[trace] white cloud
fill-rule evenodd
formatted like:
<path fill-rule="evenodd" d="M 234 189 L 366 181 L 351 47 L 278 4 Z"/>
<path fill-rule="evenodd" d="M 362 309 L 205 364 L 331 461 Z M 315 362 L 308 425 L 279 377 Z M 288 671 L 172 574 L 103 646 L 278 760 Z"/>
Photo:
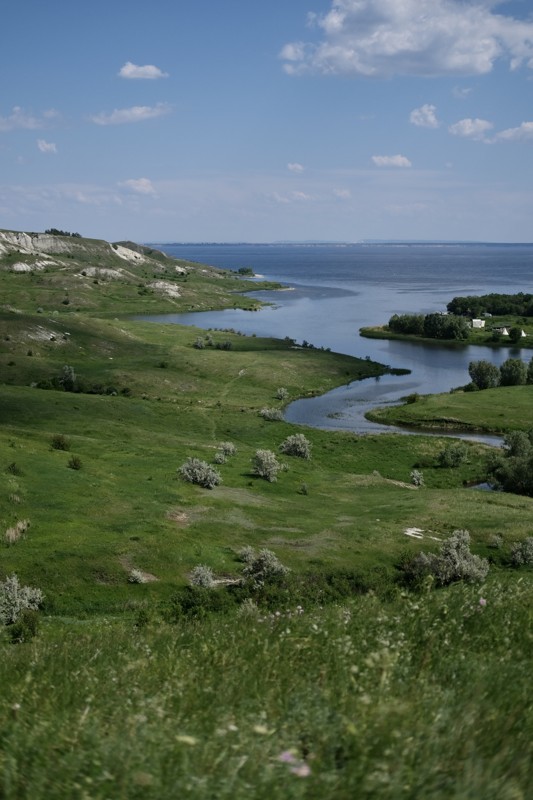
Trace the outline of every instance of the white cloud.
<path fill-rule="evenodd" d="M 377 167 L 392 167 L 407 168 L 412 166 L 411 160 L 402 155 L 399 154 L 391 156 L 386 156 L 378 155 L 372 156 L 372 160 Z"/>
<path fill-rule="evenodd" d="M 331 11 L 313 18 L 322 35 L 322 40 L 317 43 L 293 42 L 285 45 L 279 55 L 285 62 L 285 71 L 291 74 L 313 71 L 328 74 L 349 74 L 363 76 L 382 77 L 396 74 L 432 76 L 441 75 L 478 75 L 490 72 L 497 60 L 507 60 L 513 70 L 525 63 L 533 69 L 533 23 L 494 12 L 494 8 L 505 4 L 506 0 L 332 0 Z"/>
<path fill-rule="evenodd" d="M 333 194 L 340 199 L 342 199 L 346 200 L 351 198 L 351 194 L 350 190 L 346 189 L 333 189 Z"/>
<path fill-rule="evenodd" d="M 5 132 L 16 129 L 38 129 L 44 127 L 45 124 L 43 120 L 36 117 L 32 114 L 24 111 L 21 107 L 15 106 L 9 116 L 5 117 L 0 117 L 0 132 Z M 46 112 L 44 113 L 48 114 L 51 112 Z"/>
<path fill-rule="evenodd" d="M 154 65 L 136 65 L 131 62 L 126 62 L 119 71 L 118 75 L 123 78 L 130 79 L 149 79 L 151 80 L 168 77 L 168 73 L 166 73 Z"/>
<path fill-rule="evenodd" d="M 502 131 L 496 135 L 495 140 L 506 141 L 526 141 L 533 140 L 533 122 L 529 121 L 530 122 L 522 122 L 520 126 Z"/>
<path fill-rule="evenodd" d="M 37 139 L 37 146 L 40 151 L 45 154 L 52 153 L 57 153 L 57 148 L 55 143 L 48 142 L 43 139 Z"/>
<path fill-rule="evenodd" d="M 452 95 L 457 99 L 465 99 L 469 96 L 472 91 L 472 88 L 466 87 L 454 87 L 452 90 Z"/>
<path fill-rule="evenodd" d="M 146 195 L 155 195 L 156 191 L 151 181 L 147 178 L 140 178 L 138 179 L 130 179 L 119 183 L 119 186 L 127 188 L 136 193 Z"/>
<path fill-rule="evenodd" d="M 424 105 L 413 110 L 410 115 L 410 122 L 416 126 L 430 128 L 437 128 L 440 124 L 436 116 L 436 106 L 429 104 L 424 104 Z"/>
<path fill-rule="evenodd" d="M 132 123 L 160 117 L 170 113 L 170 106 L 166 103 L 159 103 L 155 106 L 138 106 L 122 109 L 115 109 L 109 114 L 103 112 L 90 118 L 94 123 L 102 126 Z"/>
<path fill-rule="evenodd" d="M 493 128 L 493 123 L 487 120 L 466 118 L 461 120 L 454 124 L 449 126 L 448 130 L 453 135 L 455 135 L 476 140 L 484 140 L 486 132 Z"/>
<path fill-rule="evenodd" d="M 294 173 L 301 173 L 305 170 L 304 166 L 299 163 L 295 162 L 291 163 L 288 163 L 287 166 L 288 170 Z"/>

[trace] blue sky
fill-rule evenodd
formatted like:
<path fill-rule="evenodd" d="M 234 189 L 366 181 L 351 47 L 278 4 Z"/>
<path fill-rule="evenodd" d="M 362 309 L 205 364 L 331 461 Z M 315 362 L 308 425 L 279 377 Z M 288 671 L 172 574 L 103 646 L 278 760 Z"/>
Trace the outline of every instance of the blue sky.
<path fill-rule="evenodd" d="M 109 240 L 164 241 L 234 241 L 404 239 L 515 241 L 533 241 L 533 11 L 530 0 L 198 0 L 194 3 L 181 0 L 94 0 L 90 3 L 17 1 L 3 9 L 0 65 L 0 228 L 37 231 L 54 226 Z"/>

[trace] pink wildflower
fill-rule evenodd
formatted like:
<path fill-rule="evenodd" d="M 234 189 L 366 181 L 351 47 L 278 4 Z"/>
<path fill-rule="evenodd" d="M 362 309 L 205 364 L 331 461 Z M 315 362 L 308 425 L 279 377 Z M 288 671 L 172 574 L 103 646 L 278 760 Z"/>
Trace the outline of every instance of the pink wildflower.
<path fill-rule="evenodd" d="M 294 752 L 290 750 L 286 750 L 281 753 L 278 757 L 278 761 L 285 763 L 292 764 L 296 763 L 296 758 Z"/>
<path fill-rule="evenodd" d="M 485 607 L 487 605 L 487 601 L 485 598 L 481 597 L 479 600 L 479 604 L 481 607 Z"/>

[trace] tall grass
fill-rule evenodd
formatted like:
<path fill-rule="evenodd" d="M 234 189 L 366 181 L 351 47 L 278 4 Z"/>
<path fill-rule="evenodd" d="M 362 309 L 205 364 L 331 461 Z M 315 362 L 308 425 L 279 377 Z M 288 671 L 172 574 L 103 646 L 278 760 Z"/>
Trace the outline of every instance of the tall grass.
<path fill-rule="evenodd" d="M 259 614 L 222 615 L 195 622 L 135 628 L 122 619 L 88 624 L 49 622 L 44 634 L 29 645 L 5 645 L 0 662 L 0 740 L 0 794 L 7 799 L 27 797 L 36 800 L 55 798 L 288 798 L 527 798 L 531 782 L 533 715 L 529 694 L 532 583 L 529 573 L 513 585 L 491 581 L 481 589 L 459 585 L 421 595 L 405 595 L 392 604 L 370 594 L 326 609 Z"/>

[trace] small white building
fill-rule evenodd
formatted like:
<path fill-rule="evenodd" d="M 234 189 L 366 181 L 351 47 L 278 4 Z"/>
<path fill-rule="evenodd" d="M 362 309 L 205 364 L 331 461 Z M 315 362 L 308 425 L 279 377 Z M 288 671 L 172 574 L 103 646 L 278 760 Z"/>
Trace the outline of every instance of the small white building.
<path fill-rule="evenodd" d="M 479 319 L 472 319 L 471 321 L 471 325 L 473 329 L 481 329 L 485 328 L 485 320 Z"/>

